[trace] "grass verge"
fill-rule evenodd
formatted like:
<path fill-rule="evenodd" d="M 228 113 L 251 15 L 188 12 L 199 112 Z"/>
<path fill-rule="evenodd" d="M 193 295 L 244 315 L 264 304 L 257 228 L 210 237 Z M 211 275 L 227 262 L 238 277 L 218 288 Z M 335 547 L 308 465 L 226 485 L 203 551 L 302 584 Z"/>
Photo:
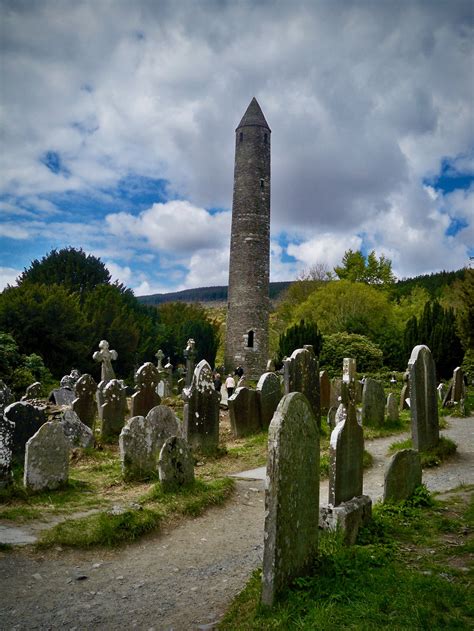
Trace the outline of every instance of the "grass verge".
<path fill-rule="evenodd" d="M 422 468 L 428 468 L 438 466 L 444 461 L 453 456 L 457 449 L 456 443 L 448 438 L 441 436 L 438 445 L 434 448 L 430 450 L 420 452 L 420 456 Z M 392 443 L 389 448 L 389 452 L 392 453 L 404 449 L 413 449 L 413 444 L 412 439 L 407 439 L 405 440 Z"/>

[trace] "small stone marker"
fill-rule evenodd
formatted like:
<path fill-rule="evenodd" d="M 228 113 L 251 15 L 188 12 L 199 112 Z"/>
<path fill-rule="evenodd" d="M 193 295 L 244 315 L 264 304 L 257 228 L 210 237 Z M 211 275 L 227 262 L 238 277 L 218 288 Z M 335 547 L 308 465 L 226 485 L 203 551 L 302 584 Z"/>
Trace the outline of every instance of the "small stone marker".
<path fill-rule="evenodd" d="M 337 425 L 331 434 L 329 455 L 330 461 L 329 492 L 329 504 L 336 506 L 351 499 L 362 495 L 363 485 L 363 459 L 364 445 L 363 430 L 357 421 L 354 403 L 349 403 L 347 410 L 347 418 Z"/>
<path fill-rule="evenodd" d="M 465 398 L 464 374 L 461 367 L 457 367 L 453 373 L 452 388 L 451 399 L 453 403 L 458 403 Z"/>
<path fill-rule="evenodd" d="M 319 508 L 319 432 L 317 422 L 310 404 L 304 395 L 297 391 L 284 396 L 280 402 L 269 427 L 267 478 L 265 501 L 266 510 L 264 540 L 262 587 L 262 603 L 271 607 L 280 594 L 294 578 L 306 574 L 317 552 Z"/>
<path fill-rule="evenodd" d="M 408 363 L 410 378 L 410 404 L 413 447 L 418 451 L 425 451 L 433 448 L 439 443 L 439 426 L 436 390 L 436 382 L 435 365 L 429 348 L 423 344 L 414 347 Z"/>
<path fill-rule="evenodd" d="M 24 401 L 35 399 L 41 397 L 42 391 L 42 386 L 41 382 L 34 382 L 33 384 L 29 385 L 26 389 L 25 395 L 23 396 L 21 400 Z"/>
<path fill-rule="evenodd" d="M 67 387 L 61 387 L 59 388 L 53 389 L 49 396 L 49 400 L 55 404 L 61 406 L 71 406 L 75 398 L 76 398 L 73 390 Z"/>
<path fill-rule="evenodd" d="M 135 377 L 136 388 L 137 392 L 134 393 L 131 398 L 131 416 L 146 416 L 151 409 L 161 403 L 161 399 L 156 390 L 159 380 L 159 374 L 157 369 L 152 362 L 145 362 L 137 371 Z"/>
<path fill-rule="evenodd" d="M 99 351 L 95 351 L 93 354 L 93 359 L 96 361 L 101 363 L 101 381 L 108 383 L 110 380 L 115 379 L 115 374 L 111 362 L 116 360 L 118 356 L 117 352 L 114 350 L 109 350 L 109 343 L 105 340 L 101 340 L 99 344 Z"/>
<path fill-rule="evenodd" d="M 61 423 L 55 422 L 46 422 L 40 428 L 26 443 L 24 478 L 24 485 L 26 489 L 34 491 L 52 490 L 67 482 L 69 466 L 69 443 L 65 436 Z"/>
<path fill-rule="evenodd" d="M 181 437 L 173 436 L 166 440 L 162 447 L 159 455 L 158 466 L 159 476 L 162 488 L 164 492 L 172 491 L 182 487 L 191 485 L 194 481 L 194 461 L 191 453 L 185 441 Z"/>
<path fill-rule="evenodd" d="M 184 426 L 184 436 L 191 448 L 206 451 L 213 451 L 218 448 L 219 432 L 219 408 L 220 394 L 215 390 L 213 382 L 213 374 L 210 366 L 206 360 L 201 360 L 196 367 L 190 387 L 183 390 L 182 396 L 185 403 L 183 412 Z"/>
<path fill-rule="evenodd" d="M 338 378 L 331 379 L 330 402 L 331 407 L 335 406 L 337 408 L 340 402 L 342 391 L 342 379 Z"/>
<path fill-rule="evenodd" d="M 101 438 L 105 441 L 115 437 L 119 435 L 124 425 L 127 408 L 126 393 L 121 381 L 116 379 L 112 379 L 106 385 L 103 391 L 104 403 L 102 406 L 102 421 Z"/>
<path fill-rule="evenodd" d="M 422 470 L 420 457 L 418 452 L 412 449 L 405 449 L 395 453 L 387 464 L 385 470 L 384 493 L 383 502 L 397 502 L 402 501 L 410 497 L 417 486 L 421 485 L 422 481 Z"/>
<path fill-rule="evenodd" d="M 326 370 L 321 371 L 319 376 L 320 380 L 320 395 L 321 409 L 321 413 L 327 413 L 330 406 L 331 392 L 331 384 L 329 376 Z"/>
<path fill-rule="evenodd" d="M 83 374 L 76 383 L 75 388 L 76 397 L 72 403 L 72 409 L 79 417 L 82 422 L 93 430 L 97 411 L 95 398 L 97 390 L 97 385 L 91 375 L 87 374 Z"/>
<path fill-rule="evenodd" d="M 29 438 L 33 436 L 46 421 L 46 415 L 44 409 L 35 406 L 27 402 L 17 402 L 9 405 L 4 412 L 4 416 L 15 424 L 13 436 L 13 456 L 15 460 L 22 461 L 25 453 L 25 445 Z"/>
<path fill-rule="evenodd" d="M 327 422 L 328 426 L 333 430 L 336 425 L 336 416 L 339 405 L 338 407 L 334 406 L 331 406 L 328 411 L 327 418 Z"/>
<path fill-rule="evenodd" d="M 318 361 L 311 345 L 305 345 L 303 349 L 298 349 L 294 351 L 289 359 L 284 360 L 284 386 L 285 394 L 292 392 L 300 392 L 306 396 L 311 406 L 319 427 L 321 419 L 320 408 L 319 375 Z"/>
<path fill-rule="evenodd" d="M 264 372 L 258 381 L 256 389 L 259 396 L 260 416 L 260 424 L 263 429 L 267 429 L 270 423 L 274 413 L 282 397 L 282 390 L 280 380 L 278 376 L 275 372 Z"/>
<path fill-rule="evenodd" d="M 12 481 L 12 475 L 11 471 L 12 461 L 12 453 L 15 424 L 2 414 L 0 414 L 0 489 L 9 486 Z"/>
<path fill-rule="evenodd" d="M 386 412 L 388 421 L 393 423 L 399 421 L 399 406 L 396 395 L 393 393 L 389 393 L 387 397 L 386 408 Z"/>
<path fill-rule="evenodd" d="M 246 387 L 238 387 L 228 401 L 229 414 L 231 427 L 233 432 L 236 437 L 240 437 L 255 433 L 261 430 L 259 399 L 257 391 Z"/>
<path fill-rule="evenodd" d="M 382 427 L 384 422 L 385 404 L 385 395 L 383 385 L 371 378 L 366 378 L 363 389 L 362 404 L 362 424 L 365 426 Z"/>
<path fill-rule="evenodd" d="M 78 415 L 72 410 L 66 410 L 62 413 L 60 422 L 63 428 L 64 433 L 72 449 L 77 447 L 84 448 L 93 447 L 94 443 L 94 437 L 91 428 L 82 423 Z"/>
<path fill-rule="evenodd" d="M 440 383 L 437 388 L 438 398 L 441 403 L 442 401 L 443 403 L 446 392 L 446 389 L 443 383 Z"/>

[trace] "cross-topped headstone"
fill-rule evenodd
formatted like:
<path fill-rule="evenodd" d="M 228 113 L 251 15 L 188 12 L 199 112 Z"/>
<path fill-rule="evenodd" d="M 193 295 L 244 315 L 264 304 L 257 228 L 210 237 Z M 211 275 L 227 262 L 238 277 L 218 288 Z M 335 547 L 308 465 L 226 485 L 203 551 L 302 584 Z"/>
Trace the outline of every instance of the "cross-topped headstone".
<path fill-rule="evenodd" d="M 109 349 L 109 343 L 105 340 L 101 340 L 99 344 L 99 351 L 95 351 L 93 355 L 93 359 L 98 362 L 102 363 L 101 370 L 101 381 L 107 382 L 115 378 L 115 374 L 111 362 L 116 360 L 118 356 L 117 351 Z"/>
<path fill-rule="evenodd" d="M 196 355 L 195 340 L 191 338 L 188 339 L 186 348 L 184 351 L 184 355 L 186 362 L 185 387 L 189 387 L 193 379 Z"/>
<path fill-rule="evenodd" d="M 136 388 L 137 392 L 132 395 L 131 402 L 131 416 L 146 416 L 151 409 L 161 403 L 161 399 L 156 390 L 158 384 L 160 379 L 158 369 L 150 362 L 145 362 L 137 371 L 135 377 Z"/>
<path fill-rule="evenodd" d="M 157 368 L 159 371 L 163 370 L 162 362 L 165 356 L 164 352 L 160 349 L 159 349 L 156 354 L 155 356 L 157 359 Z"/>
<path fill-rule="evenodd" d="M 102 406 L 102 429 L 101 436 L 103 440 L 108 440 L 120 434 L 124 424 L 127 405 L 126 400 L 126 392 L 120 380 L 114 379 L 108 382 L 103 391 L 104 402 Z"/>

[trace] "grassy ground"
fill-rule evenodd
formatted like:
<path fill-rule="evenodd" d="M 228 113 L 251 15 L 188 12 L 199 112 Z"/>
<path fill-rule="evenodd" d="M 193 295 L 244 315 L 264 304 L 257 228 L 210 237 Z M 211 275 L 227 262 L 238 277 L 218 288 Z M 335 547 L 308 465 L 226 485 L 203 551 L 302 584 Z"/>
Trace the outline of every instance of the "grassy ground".
<path fill-rule="evenodd" d="M 229 630 L 350 629 L 466 629 L 474 627 L 474 599 L 472 590 L 474 546 L 473 538 L 474 506 L 471 488 L 460 488 L 444 497 L 442 501 L 431 501 L 428 493 L 422 490 L 413 501 L 397 505 L 375 505 L 372 527 L 362 532 L 357 545 L 350 548 L 344 547 L 337 535 L 325 533 L 320 539 L 319 554 L 310 576 L 299 579 L 289 588 L 273 610 L 260 606 L 261 572 L 256 572 L 245 589 L 234 601 L 219 628 Z"/>
<path fill-rule="evenodd" d="M 447 460 L 455 454 L 457 447 L 456 443 L 448 438 L 441 436 L 438 445 L 433 449 L 425 451 L 419 451 L 422 468 L 427 468 L 440 465 L 442 462 Z M 412 438 L 392 443 L 389 448 L 390 453 L 405 449 L 412 449 L 413 445 Z"/>

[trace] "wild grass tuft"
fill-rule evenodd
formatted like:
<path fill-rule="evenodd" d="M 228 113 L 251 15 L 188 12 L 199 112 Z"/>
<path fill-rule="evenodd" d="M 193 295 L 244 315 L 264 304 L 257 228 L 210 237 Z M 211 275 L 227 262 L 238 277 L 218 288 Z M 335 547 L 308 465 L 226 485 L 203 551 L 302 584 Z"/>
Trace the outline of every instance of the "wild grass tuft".
<path fill-rule="evenodd" d="M 450 439 L 443 436 L 441 436 L 437 446 L 430 450 L 420 452 L 420 456 L 422 468 L 428 468 L 438 466 L 444 461 L 448 459 L 454 455 L 457 449 L 456 443 Z M 413 449 L 413 444 L 412 439 L 408 439 L 392 443 L 389 448 L 390 453 L 405 449 Z"/>

